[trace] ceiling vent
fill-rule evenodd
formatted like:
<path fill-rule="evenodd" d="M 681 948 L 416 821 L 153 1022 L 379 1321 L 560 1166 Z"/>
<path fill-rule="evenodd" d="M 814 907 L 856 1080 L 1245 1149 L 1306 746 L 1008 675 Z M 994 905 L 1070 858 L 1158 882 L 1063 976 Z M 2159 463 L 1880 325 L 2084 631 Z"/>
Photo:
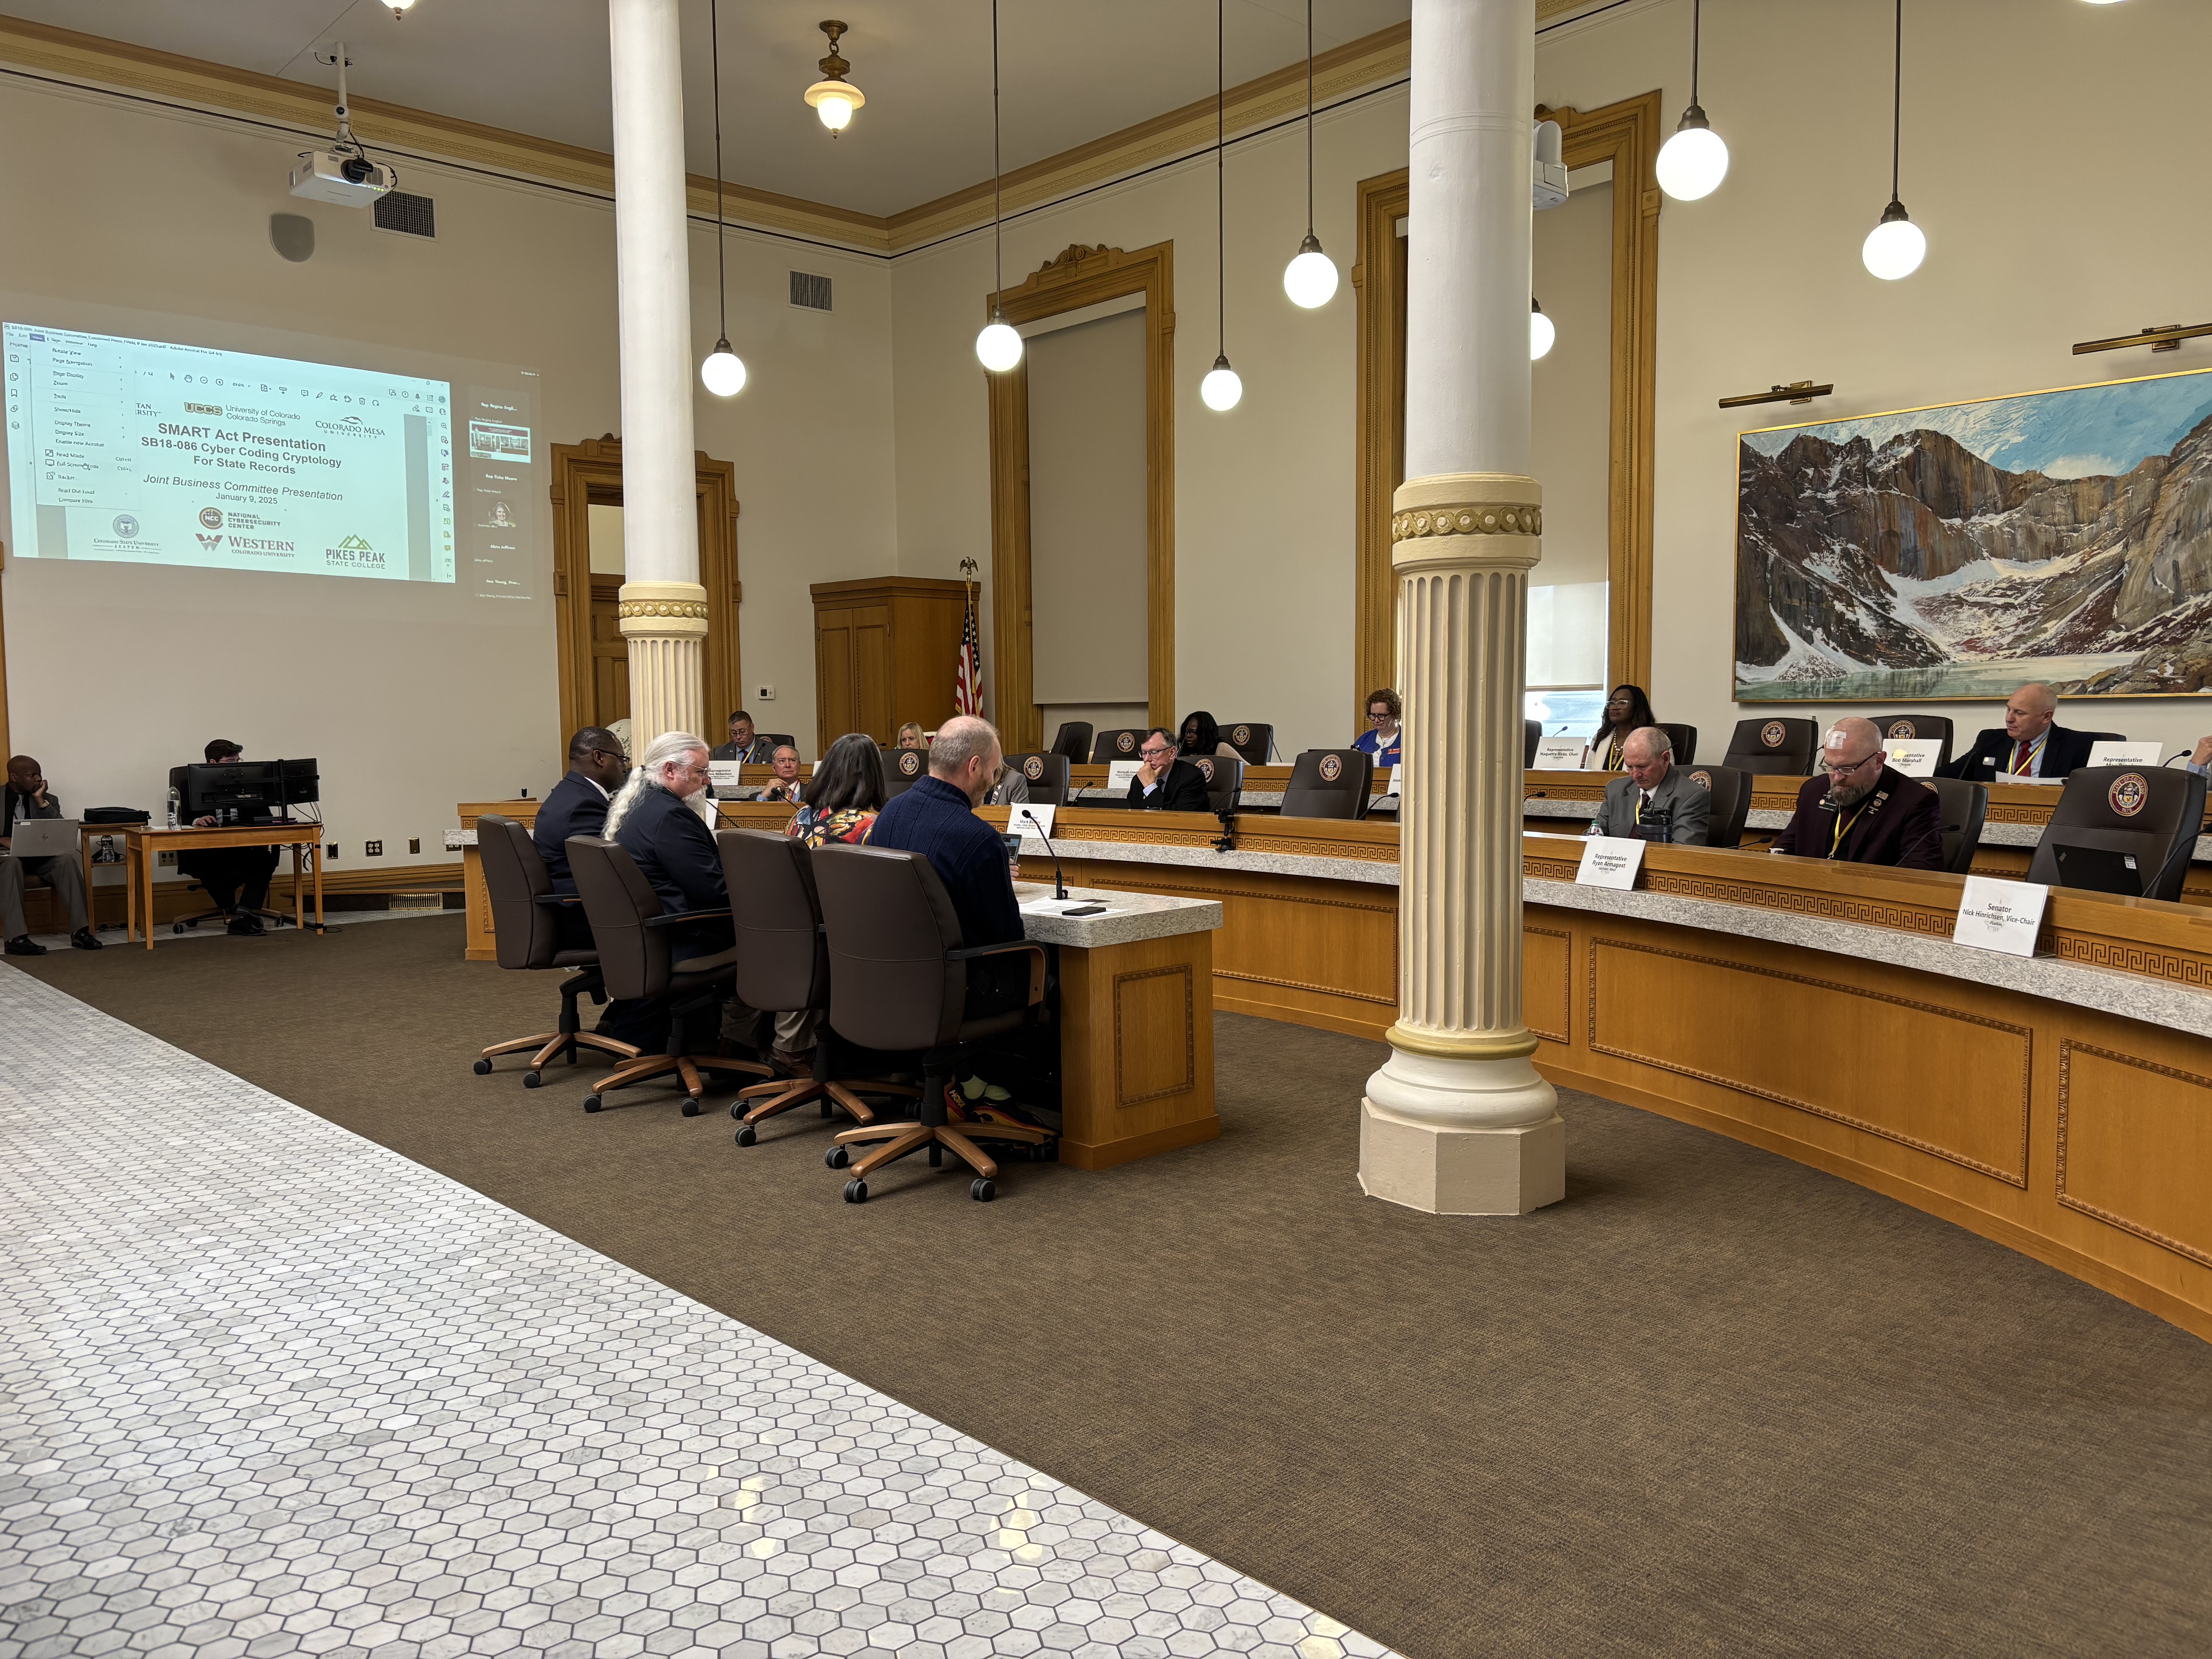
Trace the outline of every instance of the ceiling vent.
<path fill-rule="evenodd" d="M 426 238 L 435 238 L 434 198 L 393 190 L 376 198 L 373 205 L 374 222 L 376 228 Z"/>
<path fill-rule="evenodd" d="M 832 310 L 832 282 L 829 276 L 793 270 L 789 272 L 789 304 L 793 307 L 828 312 Z"/>

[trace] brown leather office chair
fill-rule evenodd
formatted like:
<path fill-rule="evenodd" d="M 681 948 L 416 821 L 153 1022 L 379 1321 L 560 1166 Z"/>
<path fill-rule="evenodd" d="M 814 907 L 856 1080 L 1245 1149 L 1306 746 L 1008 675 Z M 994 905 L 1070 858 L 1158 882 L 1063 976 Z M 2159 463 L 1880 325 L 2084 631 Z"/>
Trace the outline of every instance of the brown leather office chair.
<path fill-rule="evenodd" d="M 927 773 L 927 750 L 908 749 L 886 748 L 882 752 L 886 801 L 903 792 Z"/>
<path fill-rule="evenodd" d="M 1985 821 L 1989 795 L 1988 786 L 1962 779 L 1935 777 L 1919 780 L 1937 793 L 1943 847 L 1942 868 L 1950 873 L 1969 874 Z"/>
<path fill-rule="evenodd" d="M 1241 757 L 1193 756 L 1187 757 L 1206 781 L 1210 810 L 1217 813 L 1237 810 L 1246 762 Z"/>
<path fill-rule="evenodd" d="M 1725 765 L 1758 775 L 1811 776 L 1820 744 L 1817 722 L 1801 717 L 1764 716 L 1739 721 L 1723 761 Z"/>
<path fill-rule="evenodd" d="M 1740 848 L 1752 801 L 1752 775 L 1735 768 L 1709 766 L 1685 766 L 1686 774 L 1705 787 L 1710 793 L 1707 844 L 1715 848 Z"/>
<path fill-rule="evenodd" d="M 1065 755 L 1054 751 L 1006 754 L 1004 763 L 1010 772 L 1018 773 L 1027 782 L 1029 800 L 1038 805 L 1066 805 L 1069 792 L 1069 762 Z"/>
<path fill-rule="evenodd" d="M 1698 727 L 1689 724 L 1657 722 L 1656 728 L 1667 733 L 1671 744 L 1674 763 L 1687 766 L 1693 763 L 1698 735 Z"/>
<path fill-rule="evenodd" d="M 1935 764 L 1939 768 L 1948 764 L 1952 757 L 1954 723 L 1951 718 L 1923 714 L 1895 714 L 1875 717 L 1872 721 L 1884 744 L 1894 740 L 1921 740 L 1938 742 L 1939 747 Z"/>
<path fill-rule="evenodd" d="M 1310 750 L 1298 755 L 1279 808 L 1280 816 L 1357 820 L 1366 817 L 1370 805 L 1374 768 L 1373 757 L 1362 750 Z"/>
<path fill-rule="evenodd" d="M 1542 735 L 1541 721 L 1524 718 L 1523 727 L 1524 742 L 1523 750 L 1523 770 L 1534 769 L 1537 749 Z"/>
<path fill-rule="evenodd" d="M 796 750 L 798 746 L 793 734 L 760 732 L 758 736 L 765 739 L 770 745 L 772 754 L 775 748 L 780 746 L 789 746 Z"/>
<path fill-rule="evenodd" d="M 685 1015 L 720 1004 L 735 975 L 736 948 L 681 961 L 672 960 L 671 928 L 729 917 L 729 911 L 668 914 L 627 850 L 611 840 L 579 836 L 563 843 L 599 950 L 601 972 L 610 994 L 622 999 L 669 998 L 672 1047 L 681 1050 Z M 605 1094 L 649 1078 L 676 1073 L 686 1092 L 684 1115 L 698 1115 L 704 1089 L 702 1069 L 773 1077 L 773 1067 L 726 1056 L 676 1053 L 636 1056 L 602 1079 L 583 1103 L 587 1113 L 601 1110 Z"/>
<path fill-rule="evenodd" d="M 1093 726 L 1090 722 L 1069 721 L 1060 725 L 1048 752 L 1064 757 L 1073 764 L 1086 763 L 1090 758 L 1093 737 Z"/>
<path fill-rule="evenodd" d="M 737 945 L 735 994 L 744 1005 L 768 1014 L 828 1010 L 830 1000 L 829 957 L 811 867 L 811 850 L 798 839 L 764 831 L 725 829 L 715 836 L 727 889 L 743 898 L 733 908 Z M 836 1106 L 860 1125 L 874 1123 L 875 1113 L 860 1097 L 860 1091 L 917 1097 L 920 1091 L 911 1086 L 855 1079 L 837 1079 L 838 1046 L 826 1018 L 818 1021 L 811 1079 L 784 1079 L 742 1088 L 730 1114 L 743 1122 L 735 1137 L 738 1146 L 754 1146 L 757 1124 L 805 1103 L 817 1103 L 825 1119 Z"/>
<path fill-rule="evenodd" d="M 1273 750 L 1273 728 L 1271 723 L 1224 722 L 1218 728 L 1220 740 L 1229 744 L 1247 765 L 1266 765 Z"/>
<path fill-rule="evenodd" d="M 1046 948 L 1028 941 L 966 948 L 951 900 L 924 854 L 864 847 L 826 846 L 813 853 L 812 867 L 825 926 L 830 969 L 830 1024 L 844 1039 L 884 1052 L 922 1054 L 923 1084 L 918 1121 L 867 1126 L 839 1133 L 825 1160 L 834 1168 L 845 1168 L 861 1146 L 875 1145 L 852 1162 L 844 1194 L 848 1203 L 866 1202 L 868 1175 L 925 1148 L 934 1167 L 947 1149 L 975 1171 L 969 1195 L 981 1202 L 994 1198 L 998 1165 L 976 1143 L 993 1140 L 1036 1148 L 1053 1139 L 1046 1131 L 1006 1123 L 948 1122 L 945 1099 L 964 1045 L 1016 1029 L 1035 1019 L 1045 999 Z M 1022 1006 L 970 1018 L 967 1012 L 969 963 L 981 957 L 1026 954 L 1030 969 Z"/>
<path fill-rule="evenodd" d="M 494 1044 L 483 1049 L 473 1069 L 480 1075 L 491 1073 L 495 1056 L 536 1049 L 522 1079 L 526 1087 L 538 1087 L 543 1066 L 564 1054 L 572 1066 L 577 1063 L 580 1048 L 590 1048 L 628 1060 L 639 1052 L 631 1045 L 580 1029 L 579 998 L 587 993 L 600 1001 L 604 986 L 596 949 L 561 947 L 562 912 L 577 902 L 558 897 L 527 829 L 515 819 L 486 814 L 477 821 L 477 850 L 492 913 L 498 963 L 502 969 L 532 971 L 572 969 L 560 985 L 561 1012 L 557 1030 Z"/>
<path fill-rule="evenodd" d="M 2069 775 L 2031 860 L 2027 880 L 2046 884 L 2127 893 L 2178 902 L 2204 817 L 2207 781 L 2202 775 L 2161 769 L 2124 767 L 2081 768 Z"/>
<path fill-rule="evenodd" d="M 1148 728 L 1117 728 L 1098 732 L 1095 737 L 1090 759 L 1092 763 L 1103 764 L 1117 761 L 1133 761 L 1139 758 L 1139 750 L 1147 733 Z"/>

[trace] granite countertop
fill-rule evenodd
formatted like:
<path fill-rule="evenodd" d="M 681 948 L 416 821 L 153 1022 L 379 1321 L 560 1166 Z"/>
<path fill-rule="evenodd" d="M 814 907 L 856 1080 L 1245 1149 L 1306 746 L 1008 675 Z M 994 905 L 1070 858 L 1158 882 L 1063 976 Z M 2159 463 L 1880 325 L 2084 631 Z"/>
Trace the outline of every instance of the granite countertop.
<path fill-rule="evenodd" d="M 1523 877 L 1524 902 L 1712 931 L 1897 966 L 2002 988 L 2212 1037 L 2212 993 L 2142 975 L 2063 962 L 2050 957 L 2021 958 L 1905 932 L 1721 902 L 1640 890 L 1628 891 Z"/>
<path fill-rule="evenodd" d="M 1177 865 L 1220 870 L 1363 882 L 1395 887 L 1399 884 L 1399 865 L 1396 860 L 1339 859 L 1308 854 L 1239 851 L 1223 853 L 1206 846 L 1084 841 L 1054 837 L 1052 845 L 1062 859 L 1166 866 Z M 1024 835 L 1024 857 L 1048 857 L 1041 838 Z"/>
<path fill-rule="evenodd" d="M 1107 905 L 1108 913 L 1096 916 L 1070 917 L 1023 910 L 1025 938 L 1036 942 L 1082 948 L 1097 948 L 1182 934 L 1217 930 L 1223 925 L 1224 908 L 1218 901 L 1120 891 L 1106 891 L 1069 886 L 1069 895 Z M 1015 884 L 1016 901 L 1023 906 L 1053 897 L 1053 884 L 1022 882 Z"/>

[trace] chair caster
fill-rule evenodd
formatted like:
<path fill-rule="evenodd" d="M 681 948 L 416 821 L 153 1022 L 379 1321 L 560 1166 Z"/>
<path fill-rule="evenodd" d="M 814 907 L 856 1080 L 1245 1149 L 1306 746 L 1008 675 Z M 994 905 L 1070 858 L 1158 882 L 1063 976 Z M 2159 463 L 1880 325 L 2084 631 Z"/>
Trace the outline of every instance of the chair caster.
<path fill-rule="evenodd" d="M 488 1058 L 480 1058 L 474 1062 L 472 1068 L 476 1075 L 489 1075 L 493 1070 L 492 1061 Z"/>
<path fill-rule="evenodd" d="M 702 1108 L 700 1100 L 687 1098 L 682 1108 L 682 1115 L 686 1117 L 695 1117 L 700 1115 Z"/>
<path fill-rule="evenodd" d="M 542 1080 L 540 1072 L 532 1069 L 523 1075 L 522 1080 L 524 1087 L 533 1089 L 540 1086 Z"/>
<path fill-rule="evenodd" d="M 735 1144 L 740 1146 L 750 1146 L 755 1145 L 757 1139 L 757 1131 L 752 1125 L 745 1125 L 738 1129 L 734 1137 Z"/>
<path fill-rule="evenodd" d="M 980 1177 L 971 1182 L 970 1198 L 977 1202 L 989 1202 L 995 1199 L 995 1188 L 992 1181 Z"/>
<path fill-rule="evenodd" d="M 834 1145 L 825 1152 L 824 1162 L 827 1167 L 833 1169 L 841 1169 L 848 1167 L 850 1162 L 849 1148 L 841 1145 Z"/>
<path fill-rule="evenodd" d="M 742 1097 L 732 1102 L 730 1109 L 730 1115 L 734 1119 L 742 1119 L 749 1109 L 748 1103 Z"/>
<path fill-rule="evenodd" d="M 594 1093 L 586 1097 L 583 1103 L 583 1109 L 588 1113 L 596 1113 L 601 1111 L 603 1103 L 599 1094 Z"/>
<path fill-rule="evenodd" d="M 173 934 L 180 935 L 184 933 L 191 924 L 180 921 L 173 923 Z"/>
<path fill-rule="evenodd" d="M 866 1181 L 857 1178 L 848 1182 L 843 1190 L 844 1200 L 849 1204 L 863 1204 L 868 1196 Z"/>

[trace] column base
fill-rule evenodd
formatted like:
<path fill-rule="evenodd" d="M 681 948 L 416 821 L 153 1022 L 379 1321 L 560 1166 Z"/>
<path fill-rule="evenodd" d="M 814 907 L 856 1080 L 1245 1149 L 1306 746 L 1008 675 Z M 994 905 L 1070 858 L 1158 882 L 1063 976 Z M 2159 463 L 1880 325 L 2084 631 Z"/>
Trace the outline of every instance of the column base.
<path fill-rule="evenodd" d="M 1565 1125 L 1556 1114 L 1540 1122 L 1500 1128 L 1455 1128 L 1406 1118 L 1363 1099 L 1359 1182 L 1367 1195 L 1437 1214 L 1525 1214 L 1565 1197 Z"/>

